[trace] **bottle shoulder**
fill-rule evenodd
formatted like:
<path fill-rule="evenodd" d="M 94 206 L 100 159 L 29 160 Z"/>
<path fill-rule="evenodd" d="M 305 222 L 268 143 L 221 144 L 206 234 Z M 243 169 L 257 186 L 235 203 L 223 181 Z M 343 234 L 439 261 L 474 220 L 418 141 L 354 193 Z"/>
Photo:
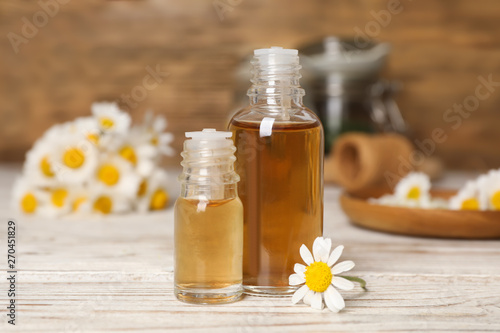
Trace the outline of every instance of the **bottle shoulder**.
<path fill-rule="evenodd" d="M 321 122 L 316 114 L 305 106 L 290 108 L 285 116 L 280 108 L 275 108 L 256 106 L 251 105 L 236 112 L 230 120 L 229 125 L 237 123 L 259 123 L 266 118 L 267 119 L 272 118 L 275 124 L 306 125 L 313 127 L 316 126 L 321 126 Z"/>

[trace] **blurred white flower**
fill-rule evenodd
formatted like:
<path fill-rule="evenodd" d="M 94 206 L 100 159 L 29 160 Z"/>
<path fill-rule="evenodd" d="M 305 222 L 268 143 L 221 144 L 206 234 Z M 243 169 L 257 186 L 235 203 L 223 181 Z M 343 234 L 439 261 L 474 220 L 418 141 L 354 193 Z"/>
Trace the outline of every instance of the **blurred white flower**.
<path fill-rule="evenodd" d="M 138 127 L 134 130 L 138 131 L 142 142 L 147 143 L 158 149 L 159 152 L 165 155 L 171 156 L 175 154 L 175 150 L 169 146 L 173 139 L 173 134 L 164 132 L 167 126 L 167 122 L 165 118 L 159 115 L 155 117 L 151 112 L 147 112 L 145 116 L 143 125 Z"/>
<path fill-rule="evenodd" d="M 114 155 L 106 155 L 101 157 L 94 176 L 97 185 L 110 191 L 114 191 L 127 198 L 135 198 L 138 190 L 141 179 L 139 175 L 135 173 L 131 164 L 121 157 Z"/>
<path fill-rule="evenodd" d="M 56 176 L 59 181 L 68 184 L 81 184 L 92 178 L 94 172 L 98 161 L 98 152 L 94 144 L 90 142 L 82 134 L 68 135 L 63 134 L 59 139 L 52 143 L 52 150 L 49 156 L 49 160 Z"/>
<path fill-rule="evenodd" d="M 41 190 L 30 184 L 23 178 L 18 178 L 14 183 L 12 193 L 12 203 L 13 207 L 16 211 L 21 212 L 25 214 L 34 214 L 39 212 L 40 208 L 46 203 L 47 199 L 47 195 Z"/>
<path fill-rule="evenodd" d="M 479 183 L 476 179 L 476 181 L 468 181 L 462 189 L 454 196 L 449 199 L 449 208 L 453 210 L 480 210 L 479 191 Z"/>
<path fill-rule="evenodd" d="M 406 206 L 428 208 L 430 201 L 430 196 L 429 192 L 431 187 L 430 179 L 426 174 L 418 172 L 411 172 L 405 177 L 399 181 L 394 190 L 394 194 L 400 204 L 402 204 Z"/>
<path fill-rule="evenodd" d="M 487 174 L 482 177 L 478 180 L 479 188 L 479 199 L 480 205 L 483 210 L 500 210 L 500 169 L 498 170 L 492 170 Z"/>
<path fill-rule="evenodd" d="M 165 209 L 168 205 L 170 200 L 170 196 L 167 189 L 168 185 L 168 175 L 165 171 L 158 169 L 149 178 L 143 179 L 140 185 L 139 189 L 137 193 L 138 199 L 138 211 L 143 212 L 150 210 L 160 210 Z"/>
<path fill-rule="evenodd" d="M 50 160 L 50 154 L 53 147 L 50 139 L 42 139 L 35 143 L 31 150 L 26 153 L 26 160 L 23 168 L 23 172 L 32 184 L 38 186 L 49 186 L 53 184 L 57 181 L 52 164 Z"/>
<path fill-rule="evenodd" d="M 131 204 L 129 199 L 114 191 L 109 190 L 105 189 L 95 186 L 90 186 L 88 194 L 88 198 L 81 202 L 79 206 L 77 211 L 82 214 L 91 213 L 103 214 L 104 215 L 118 213 L 123 213 L 127 212 L 131 210 Z"/>
<path fill-rule="evenodd" d="M 72 207 L 72 202 L 70 194 L 69 189 L 64 187 L 57 187 L 53 188 L 49 188 L 45 190 L 47 197 L 46 203 L 40 209 L 40 215 L 48 217 L 56 217 L 64 215 L 70 212 Z"/>
<path fill-rule="evenodd" d="M 99 102 L 101 103 L 94 103 L 92 106 L 92 115 L 96 118 L 98 126 L 101 131 L 105 133 L 117 133 L 125 135 L 129 129 L 131 121 L 129 114 L 119 109 L 117 103 Z"/>

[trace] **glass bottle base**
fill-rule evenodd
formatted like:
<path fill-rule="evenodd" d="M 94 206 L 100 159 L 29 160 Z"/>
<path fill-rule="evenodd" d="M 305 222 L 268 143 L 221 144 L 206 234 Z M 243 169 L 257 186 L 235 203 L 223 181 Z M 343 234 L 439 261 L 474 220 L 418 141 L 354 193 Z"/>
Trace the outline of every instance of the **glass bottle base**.
<path fill-rule="evenodd" d="M 242 289 L 241 285 L 231 286 L 231 287 L 211 289 L 201 288 L 192 289 L 192 288 L 187 289 L 176 286 L 174 289 L 174 292 L 177 299 L 184 302 L 194 304 L 223 304 L 230 303 L 234 302 L 238 300 L 242 297 Z"/>
<path fill-rule="evenodd" d="M 256 296 L 271 297 L 288 297 L 293 295 L 298 288 L 293 286 L 274 287 L 272 286 L 263 286 L 243 285 L 244 293 L 248 295 Z"/>

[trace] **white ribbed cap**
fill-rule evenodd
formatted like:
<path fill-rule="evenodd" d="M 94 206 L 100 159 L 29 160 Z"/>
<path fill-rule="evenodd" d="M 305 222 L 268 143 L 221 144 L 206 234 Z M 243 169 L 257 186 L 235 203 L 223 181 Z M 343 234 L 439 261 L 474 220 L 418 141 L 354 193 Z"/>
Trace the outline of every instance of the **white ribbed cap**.
<path fill-rule="evenodd" d="M 272 47 L 270 48 L 258 49 L 254 50 L 254 55 L 261 65 L 292 65 L 298 63 L 298 50 L 294 49 L 285 49 L 281 47 Z"/>
<path fill-rule="evenodd" d="M 184 133 L 187 138 L 191 138 L 195 140 L 213 140 L 229 138 L 232 136 L 232 132 L 216 131 L 216 129 L 203 129 L 202 131 L 188 132 Z"/>

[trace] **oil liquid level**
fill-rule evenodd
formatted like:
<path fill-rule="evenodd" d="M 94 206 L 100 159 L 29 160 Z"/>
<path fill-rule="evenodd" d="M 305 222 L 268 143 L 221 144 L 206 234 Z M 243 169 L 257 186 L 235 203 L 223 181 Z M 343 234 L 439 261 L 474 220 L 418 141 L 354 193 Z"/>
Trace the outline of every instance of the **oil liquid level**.
<path fill-rule="evenodd" d="M 202 200 L 182 198 L 178 198 L 175 207 L 175 293 L 180 300 L 195 303 L 225 303 L 236 300 L 241 296 L 242 272 L 243 221 L 242 204 L 239 198 L 223 200 Z"/>
<path fill-rule="evenodd" d="M 244 231 L 243 284 L 246 292 L 252 294 L 263 294 L 285 295 L 295 291 L 288 285 L 288 276 L 293 273 L 294 264 L 303 262 L 298 251 L 303 243 L 311 246 L 315 238 L 322 235 L 323 223 L 323 199 L 322 130 L 319 122 L 274 124 L 271 136 L 261 137 L 259 131 L 259 122 L 241 122 L 233 120 L 229 128 L 233 132 L 237 149 L 235 167 L 241 179 L 238 185 L 238 192 L 244 207 Z"/>

